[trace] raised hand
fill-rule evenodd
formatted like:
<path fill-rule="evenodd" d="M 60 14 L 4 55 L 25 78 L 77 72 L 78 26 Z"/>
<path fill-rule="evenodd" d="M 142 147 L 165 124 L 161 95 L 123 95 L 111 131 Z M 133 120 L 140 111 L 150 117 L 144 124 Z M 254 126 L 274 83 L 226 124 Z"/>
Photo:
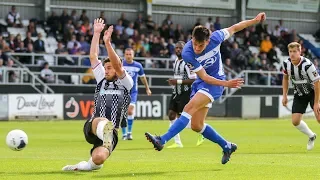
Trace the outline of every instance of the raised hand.
<path fill-rule="evenodd" d="M 93 24 L 94 32 L 95 33 L 101 33 L 105 26 L 104 21 L 103 19 L 99 18 L 98 18 L 94 20 L 94 26 Z"/>
<path fill-rule="evenodd" d="M 266 20 L 266 14 L 263 12 L 259 13 L 255 18 L 255 20 L 259 23 L 260 22 L 261 23 Z"/>
<path fill-rule="evenodd" d="M 103 39 L 105 43 L 110 43 L 112 34 L 113 32 L 113 26 L 112 25 L 110 26 L 109 27 L 104 33 Z"/>

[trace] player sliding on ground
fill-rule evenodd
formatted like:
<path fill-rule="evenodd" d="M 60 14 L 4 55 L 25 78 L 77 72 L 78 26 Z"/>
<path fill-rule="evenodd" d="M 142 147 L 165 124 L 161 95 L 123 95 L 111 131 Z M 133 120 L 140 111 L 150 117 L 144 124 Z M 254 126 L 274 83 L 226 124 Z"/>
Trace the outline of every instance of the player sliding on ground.
<path fill-rule="evenodd" d="M 147 132 L 145 134 L 148 140 L 153 144 L 155 149 L 159 151 L 163 149 L 164 144 L 186 127 L 191 119 L 191 129 L 200 133 L 206 138 L 213 142 L 218 144 L 223 150 L 222 164 L 226 164 L 229 160 L 232 153 L 237 149 L 237 145 L 226 140 L 220 135 L 209 125 L 204 123 L 208 110 L 212 106 L 212 102 L 220 98 L 223 92 L 223 87 L 240 88 L 243 83 L 243 79 L 233 79 L 226 82 L 220 51 L 220 44 L 235 33 L 265 20 L 266 16 L 265 13 L 259 13 L 254 19 L 243 21 L 225 29 L 215 31 L 212 33 L 206 27 L 198 26 L 193 29 L 192 36 L 192 40 L 188 41 L 182 51 L 182 58 L 197 75 L 198 77 L 192 85 L 191 99 L 185 107 L 181 115 L 169 129 L 167 133 L 161 136 L 154 136 Z"/>
<path fill-rule="evenodd" d="M 316 138 L 316 135 L 308 126 L 302 119 L 302 117 L 305 112 L 309 103 L 312 108 L 317 120 L 320 124 L 320 107 L 319 103 L 320 89 L 319 84 L 320 77 L 313 63 L 308 59 L 302 56 L 300 56 L 301 52 L 301 46 L 298 42 L 293 42 L 288 45 L 289 54 L 289 58 L 283 62 L 283 70 L 284 74 L 283 79 L 283 101 L 282 99 L 283 106 L 287 106 L 288 99 L 287 98 L 288 90 L 288 86 L 289 76 L 294 88 L 294 97 L 292 107 L 292 123 L 297 129 L 303 133 L 308 136 L 309 140 L 307 144 L 307 150 L 311 150 L 314 146 L 314 142 Z"/>
<path fill-rule="evenodd" d="M 90 52 L 90 60 L 97 83 L 94 98 L 94 110 L 91 118 L 87 120 L 84 126 L 84 134 L 88 143 L 93 144 L 93 148 L 91 150 L 91 158 L 87 161 L 83 161 L 75 165 L 67 165 L 61 170 L 68 171 L 80 170 L 87 171 L 94 170 L 102 168 L 103 164 L 115 148 L 118 141 L 118 133 L 119 123 L 126 118 L 129 104 L 130 102 L 130 91 L 133 85 L 133 81 L 130 75 L 126 72 L 122 66 L 122 62 L 115 52 L 111 45 L 111 35 L 113 31 L 113 27 L 111 25 L 105 33 L 103 38 L 109 57 L 101 63 L 98 59 L 98 49 L 100 34 L 104 28 L 105 25 L 103 19 L 96 19 L 94 22 L 94 34 L 92 40 Z"/>

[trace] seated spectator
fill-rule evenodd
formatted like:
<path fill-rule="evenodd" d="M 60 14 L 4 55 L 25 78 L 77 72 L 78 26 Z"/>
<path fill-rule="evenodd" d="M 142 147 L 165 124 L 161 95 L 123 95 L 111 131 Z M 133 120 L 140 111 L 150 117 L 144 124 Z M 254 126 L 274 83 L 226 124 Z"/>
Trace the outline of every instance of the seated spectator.
<path fill-rule="evenodd" d="M 18 71 L 10 70 L 8 72 L 8 81 L 11 82 L 18 82 Z M 9 58 L 6 66 L 9 68 L 15 68 L 16 66 L 15 67 L 14 62 L 13 60 Z"/>
<path fill-rule="evenodd" d="M 37 53 L 44 53 L 46 52 L 45 48 L 45 44 L 43 40 L 42 39 L 42 35 L 40 32 L 38 35 L 38 39 L 35 41 L 33 47 L 34 45 L 34 51 Z"/>
<path fill-rule="evenodd" d="M 270 40 L 270 36 L 267 35 L 267 37 L 266 35 L 264 41 L 263 39 L 260 45 L 260 52 L 266 53 L 270 53 L 269 52 L 273 47 L 273 45 L 271 41 Z"/>
<path fill-rule="evenodd" d="M 125 30 L 126 34 L 130 37 L 134 35 L 134 24 L 131 22 L 127 28 Z"/>
<path fill-rule="evenodd" d="M 28 27 L 27 28 L 27 32 L 30 32 L 32 37 L 36 37 L 38 34 L 36 28 L 35 22 L 30 20 L 29 23 Z"/>
<path fill-rule="evenodd" d="M 26 51 L 26 49 L 23 42 L 21 41 L 18 46 L 15 50 L 15 52 L 20 53 L 25 53 Z"/>
<path fill-rule="evenodd" d="M 86 72 L 84 73 L 88 74 L 92 74 L 91 75 L 87 75 L 83 76 L 82 81 L 83 84 L 96 84 L 96 82 L 95 78 L 93 74 L 92 68 L 88 68 Z"/>
<path fill-rule="evenodd" d="M 89 21 L 85 21 L 81 27 L 80 31 L 82 35 L 87 36 L 88 35 L 92 35 L 91 31 L 91 27 Z"/>
<path fill-rule="evenodd" d="M 26 48 L 27 48 L 28 44 L 31 44 L 29 43 L 33 44 L 34 43 L 32 39 L 31 40 L 32 35 L 31 37 L 31 32 L 27 32 L 26 35 L 28 36 L 23 40 L 25 41 L 23 41 Z"/>
<path fill-rule="evenodd" d="M 261 65 L 261 61 L 258 55 L 258 53 L 253 53 L 253 56 L 250 58 L 248 63 L 252 70 L 258 70 L 258 69 Z"/>
<path fill-rule="evenodd" d="M 4 62 L 3 59 L 0 58 L 0 82 L 4 81 L 3 80 L 3 73 L 4 65 L 3 67 Z"/>
<path fill-rule="evenodd" d="M 119 31 L 120 35 L 122 35 L 124 30 L 124 28 L 123 23 L 121 19 L 119 19 L 117 25 L 115 26 L 115 30 L 118 31 Z"/>
<path fill-rule="evenodd" d="M 8 27 L 23 27 L 23 26 L 19 12 L 16 12 L 16 8 L 17 7 L 13 6 L 11 7 L 11 11 L 9 12 L 7 16 L 6 21 L 8 25 Z"/>
<path fill-rule="evenodd" d="M 80 36 L 80 41 L 79 42 L 81 46 L 80 50 L 86 53 L 84 54 L 89 54 L 90 50 L 90 44 L 85 40 L 85 36 Z"/>
<path fill-rule="evenodd" d="M 63 65 L 65 64 L 74 65 L 74 60 L 72 58 L 68 57 L 58 57 L 58 65 Z M 58 54 L 65 55 L 69 54 L 67 50 L 64 46 L 62 42 L 58 42 L 58 47 L 55 51 L 55 54 Z"/>
<path fill-rule="evenodd" d="M 54 83 L 55 81 L 55 79 L 53 71 L 50 68 L 49 70 L 49 65 L 46 61 L 43 65 L 43 68 L 40 73 L 41 79 L 46 83 Z"/>
<path fill-rule="evenodd" d="M 70 50 L 74 48 L 74 44 L 76 43 L 78 48 L 81 48 L 81 45 L 79 41 L 77 41 L 76 36 L 77 35 L 72 35 L 72 36 L 71 40 L 67 43 L 67 49 Z"/>

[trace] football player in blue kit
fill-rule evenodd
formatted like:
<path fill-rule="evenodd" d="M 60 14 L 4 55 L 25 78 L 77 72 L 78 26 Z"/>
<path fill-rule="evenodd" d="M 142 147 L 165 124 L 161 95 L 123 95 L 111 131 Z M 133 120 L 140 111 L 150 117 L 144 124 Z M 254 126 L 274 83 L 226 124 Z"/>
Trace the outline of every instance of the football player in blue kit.
<path fill-rule="evenodd" d="M 220 46 L 223 41 L 227 39 L 235 33 L 248 27 L 264 21 L 266 17 L 265 13 L 259 13 L 254 19 L 242 21 L 230 27 L 212 32 L 204 26 L 196 26 L 193 30 L 192 35 L 192 39 L 187 42 L 182 51 L 182 58 L 197 75 L 197 78 L 192 85 L 191 99 L 184 109 L 180 116 L 173 125 L 169 128 L 168 132 L 161 136 L 156 136 L 146 132 L 145 135 L 149 141 L 153 144 L 155 149 L 159 151 L 163 149 L 165 143 L 167 142 L 186 127 L 191 119 L 191 127 L 194 131 L 202 134 L 207 139 L 219 145 L 223 149 L 222 164 L 226 164 L 230 159 L 232 153 L 236 151 L 237 145 L 226 140 L 214 129 L 209 125 L 204 123 L 208 110 L 212 106 L 212 102 L 220 98 L 225 87 L 234 88 L 240 88 L 244 81 L 240 78 L 226 81 L 220 51 Z"/>
<path fill-rule="evenodd" d="M 133 60 L 134 56 L 134 52 L 132 48 L 127 48 L 125 51 L 125 59 L 123 62 L 123 66 L 124 68 L 132 78 L 134 83 L 133 87 L 131 90 L 130 97 L 131 95 L 131 100 L 128 111 L 128 117 L 127 121 L 122 121 L 121 127 L 122 129 L 122 139 L 125 140 L 131 140 L 133 139 L 132 134 L 132 128 L 134 119 L 135 105 L 137 100 L 138 92 L 138 78 L 139 76 L 141 81 L 145 86 L 146 92 L 149 97 L 152 93 L 148 85 L 148 84 L 144 71 L 143 66 L 138 62 Z M 128 130 L 127 128 L 128 125 Z"/>

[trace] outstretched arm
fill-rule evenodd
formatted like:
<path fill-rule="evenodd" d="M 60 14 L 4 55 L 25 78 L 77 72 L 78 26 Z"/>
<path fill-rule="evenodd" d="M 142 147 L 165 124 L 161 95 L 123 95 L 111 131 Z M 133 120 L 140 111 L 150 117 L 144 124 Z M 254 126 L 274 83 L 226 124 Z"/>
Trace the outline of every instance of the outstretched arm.
<path fill-rule="evenodd" d="M 111 37 L 113 30 L 113 26 L 109 26 L 108 30 L 105 31 L 103 39 L 104 39 L 106 50 L 107 48 L 108 55 L 111 63 L 116 72 L 117 76 L 120 77 L 120 78 L 125 76 L 125 71 L 122 66 L 122 63 L 119 57 L 116 53 L 111 44 Z"/>
<path fill-rule="evenodd" d="M 266 15 L 263 11 L 262 13 L 259 13 L 254 19 L 242 21 L 236 24 L 235 24 L 228 28 L 226 28 L 228 31 L 231 37 L 234 33 L 235 33 L 240 31 L 246 28 L 259 23 L 264 21 L 266 19 Z"/>
<path fill-rule="evenodd" d="M 90 51 L 90 62 L 92 67 L 95 67 L 100 61 L 98 60 L 99 50 L 99 42 L 100 34 L 104 28 L 105 24 L 104 25 L 104 20 L 100 18 L 94 20 L 94 32 L 91 44 Z"/>

